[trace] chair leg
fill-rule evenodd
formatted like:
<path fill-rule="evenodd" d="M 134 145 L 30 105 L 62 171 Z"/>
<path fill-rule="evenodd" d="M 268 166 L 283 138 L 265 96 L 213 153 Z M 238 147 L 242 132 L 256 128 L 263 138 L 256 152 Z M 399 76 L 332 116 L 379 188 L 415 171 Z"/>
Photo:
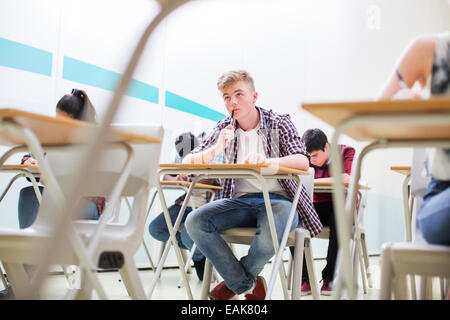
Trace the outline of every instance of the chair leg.
<path fill-rule="evenodd" d="M 411 274 L 409 276 L 410 281 L 410 285 L 411 299 L 416 300 L 417 300 L 417 293 L 416 284 L 415 275 Z"/>
<path fill-rule="evenodd" d="M 440 299 L 443 300 L 445 299 L 445 293 L 446 295 L 445 286 L 445 279 L 443 278 L 439 278 L 440 284 Z"/>
<path fill-rule="evenodd" d="M 190 274 L 192 271 L 191 267 L 189 263 L 190 261 L 188 257 L 188 254 L 186 254 L 186 250 L 184 249 L 180 249 L 181 255 L 182 253 L 183 260 L 185 264 L 186 267 L 186 265 L 188 266 L 186 270 L 185 268 L 187 274 Z"/>
<path fill-rule="evenodd" d="M 391 243 L 385 243 L 382 248 L 381 261 L 381 272 L 380 295 L 380 300 L 390 300 L 392 291 L 392 279 L 394 275 L 391 260 Z"/>
<path fill-rule="evenodd" d="M 304 247 L 305 237 L 305 233 L 299 229 L 295 229 L 295 239 L 294 256 L 293 277 L 292 300 L 301 300 L 301 281 L 302 275 L 303 259 Z"/>
<path fill-rule="evenodd" d="M 398 274 L 398 275 L 395 276 L 394 281 L 395 285 L 394 294 L 396 300 L 406 300 L 407 298 L 407 293 L 406 295 L 407 290 L 406 281 L 406 277 L 407 276 Z"/>
<path fill-rule="evenodd" d="M 147 298 L 136 266 L 132 256 L 125 256 L 125 262 L 123 266 L 119 270 L 119 272 L 129 295 L 130 295 L 132 299 L 143 300 Z"/>
<path fill-rule="evenodd" d="M 187 258 L 185 258 L 185 252 L 183 255 L 184 261 L 185 259 L 185 264 L 184 269 L 186 273 L 190 273 L 189 270 L 190 269 L 191 269 L 190 263 L 191 265 L 192 258 L 196 248 L 196 244 L 194 244 L 191 249 Z M 177 287 L 180 288 L 184 285 L 182 277 L 180 275 L 180 278 Z M 182 250 L 182 252 L 183 254 L 184 250 Z"/>
<path fill-rule="evenodd" d="M 360 269 L 362 283 L 363 289 L 364 294 L 367 294 L 367 283 L 365 269 L 365 264 L 362 251 L 363 251 L 362 248 L 361 239 L 357 239 L 356 248 L 358 257 L 358 261 Z"/>
<path fill-rule="evenodd" d="M 320 298 L 317 282 L 315 274 L 315 271 L 313 258 L 310 243 L 311 243 L 310 238 L 306 238 L 304 248 L 305 246 L 305 256 L 308 272 L 309 279 L 311 287 L 312 296 L 314 300 L 319 300 Z"/>
<path fill-rule="evenodd" d="M 294 260 L 291 254 L 289 254 L 288 259 L 288 264 L 287 275 L 288 279 L 287 280 L 288 290 L 291 290 L 292 288 L 292 283 L 293 279 L 292 278 L 293 272 L 293 268 Z"/>
<path fill-rule="evenodd" d="M 29 290 L 30 282 L 29 277 L 27 273 L 24 268 L 23 264 L 16 263 L 12 263 L 2 262 L 5 269 L 6 274 L 8 275 L 8 279 L 14 292 L 16 299 L 39 299 L 40 292 L 32 292 Z"/>
<path fill-rule="evenodd" d="M 92 283 L 88 279 L 86 271 L 82 268 L 81 267 L 80 278 L 80 289 L 76 290 L 74 296 L 72 296 L 70 289 L 69 291 L 69 295 L 68 299 L 85 300 L 90 300 L 92 299 L 93 287 Z"/>
<path fill-rule="evenodd" d="M 8 288 L 9 285 L 7 280 L 5 276 L 5 273 L 2 267 L 1 268 L 1 264 L 0 267 L 1 279 L 5 289 Z"/>
<path fill-rule="evenodd" d="M 371 271 L 369 261 L 368 252 L 365 237 L 365 233 L 361 233 L 361 238 L 360 236 L 361 241 L 362 253 L 364 261 L 366 278 L 368 283 L 368 287 L 371 288 L 373 288 L 373 283 Z"/>
<path fill-rule="evenodd" d="M 150 251 L 144 239 L 143 239 L 142 243 L 144 247 L 146 254 L 151 265 L 153 271 L 156 272 L 156 269 L 151 257 Z"/>
<path fill-rule="evenodd" d="M 201 296 L 201 300 L 207 300 L 209 295 L 210 287 L 212 272 L 212 266 L 211 262 L 207 259 L 206 258 L 205 265 L 203 280 Z"/>

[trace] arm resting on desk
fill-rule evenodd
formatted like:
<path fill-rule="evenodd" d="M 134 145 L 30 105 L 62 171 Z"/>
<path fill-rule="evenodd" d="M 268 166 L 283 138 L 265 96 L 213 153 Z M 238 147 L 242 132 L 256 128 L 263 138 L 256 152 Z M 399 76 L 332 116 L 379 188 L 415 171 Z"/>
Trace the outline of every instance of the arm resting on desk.
<path fill-rule="evenodd" d="M 309 160 L 305 155 L 301 154 L 294 154 L 279 158 L 272 158 L 266 159 L 266 163 L 272 164 L 284 167 L 301 170 L 306 171 L 308 171 L 309 167 Z"/>
<path fill-rule="evenodd" d="M 314 179 L 314 181 L 319 182 L 328 182 L 332 183 L 333 181 L 333 177 L 329 177 L 327 178 L 320 178 Z M 349 184 L 350 182 L 350 176 L 348 174 L 344 173 L 343 175 L 342 173 L 342 179 L 344 184 Z"/>

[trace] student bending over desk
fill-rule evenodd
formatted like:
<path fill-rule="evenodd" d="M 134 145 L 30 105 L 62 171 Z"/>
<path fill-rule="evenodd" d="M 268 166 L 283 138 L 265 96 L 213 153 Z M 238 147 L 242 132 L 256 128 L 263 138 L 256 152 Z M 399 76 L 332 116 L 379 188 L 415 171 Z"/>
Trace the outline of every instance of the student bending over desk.
<path fill-rule="evenodd" d="M 391 76 L 379 95 L 378 99 L 418 99 L 430 96 L 450 96 L 450 32 L 435 35 L 419 36 L 407 48 L 396 66 L 395 72 Z M 417 225 L 424 239 L 431 244 L 437 244 L 450 245 L 450 149 L 434 148 L 427 151 L 428 156 L 426 168 L 431 179 L 426 192 L 423 203 L 417 214 Z M 410 88 L 417 82 L 423 90 L 420 94 Z"/>
<path fill-rule="evenodd" d="M 212 300 L 231 300 L 236 294 L 244 294 L 246 299 L 257 300 L 265 299 L 266 293 L 265 279 L 259 275 L 268 261 L 274 254 L 274 250 L 261 187 L 254 179 L 225 179 L 223 186 L 223 198 L 204 205 L 190 213 L 186 220 L 185 225 L 190 236 L 224 280 L 209 293 Z M 203 143 L 184 159 L 182 163 L 207 163 L 219 154 L 224 153 L 225 163 L 272 163 L 295 169 L 308 170 L 309 164 L 304 144 L 291 120 L 289 115 L 277 113 L 255 106 L 258 94 L 255 90 L 253 79 L 246 71 L 230 71 L 220 77 L 217 84 L 228 112 L 231 116 L 218 122 Z M 273 180 L 267 180 L 278 239 L 280 243 L 289 214 L 297 183 L 291 180 Z M 257 227 L 256 233 L 247 255 L 238 260 L 218 232 L 236 227 Z M 303 186 L 297 208 L 303 225 L 310 230 L 312 236 L 318 235 L 322 228 L 319 218 Z M 299 224 L 299 216 L 295 214 L 291 230 Z"/>
<path fill-rule="evenodd" d="M 314 193 L 313 198 L 313 203 L 322 224 L 330 228 L 329 240 L 326 261 L 326 265 L 322 271 L 322 277 L 323 283 L 321 289 L 321 295 L 332 295 L 332 282 L 334 278 L 335 268 L 338 249 L 338 245 L 332 198 L 332 193 Z M 302 137 L 306 145 L 306 149 L 310 156 L 310 164 L 315 170 L 314 177 L 316 181 L 332 181 L 329 165 L 330 157 L 330 153 L 328 140 L 325 134 L 322 130 L 317 128 L 307 130 Z M 343 159 L 344 173 L 342 178 L 344 183 L 349 183 L 353 160 L 355 153 L 355 149 L 349 146 L 343 145 L 339 145 Z M 311 294 L 311 287 L 309 281 L 307 270 L 306 259 L 303 260 L 301 295 L 307 295 Z M 292 255 L 294 255 L 294 248 L 290 247 Z"/>
<path fill-rule="evenodd" d="M 56 109 L 56 117 L 66 117 L 96 123 L 96 113 L 86 93 L 82 90 L 72 89 L 71 94 L 67 94 L 62 97 L 57 104 Z M 39 203 L 36 197 L 33 187 L 29 186 L 20 190 L 18 205 L 18 213 L 19 227 L 22 229 L 26 228 L 32 225 L 37 216 L 39 208 Z M 85 207 L 82 218 L 84 219 L 97 220 L 103 211 L 105 204 L 105 197 L 90 197 L 85 200 Z M 37 165 L 37 161 L 28 154 L 22 158 L 21 164 L 33 165 Z M 43 188 L 41 185 L 39 188 L 42 194 Z"/>

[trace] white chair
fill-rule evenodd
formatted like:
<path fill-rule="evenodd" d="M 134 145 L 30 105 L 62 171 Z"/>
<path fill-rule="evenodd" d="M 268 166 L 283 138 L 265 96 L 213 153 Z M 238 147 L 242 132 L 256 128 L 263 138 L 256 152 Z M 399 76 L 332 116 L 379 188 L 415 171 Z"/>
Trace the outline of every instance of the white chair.
<path fill-rule="evenodd" d="M 132 152 L 131 163 L 125 145 L 108 145 L 99 155 L 101 160 L 98 167 L 94 172 L 93 183 L 79 197 L 94 196 L 106 196 L 108 202 L 99 221 L 87 220 L 77 220 L 73 222 L 74 229 L 86 245 L 92 268 L 115 268 L 119 270 L 128 292 L 133 299 L 142 299 L 146 298 L 133 258 L 142 241 L 144 229 L 148 190 L 155 185 L 161 144 L 134 144 L 130 147 Z M 47 219 L 53 218 L 46 213 L 53 202 L 44 191 L 42 203 L 36 220 L 31 227 L 23 230 L 0 230 L 0 257 L 17 298 L 27 297 L 26 291 L 29 278 L 22 264 L 34 264 L 37 256 L 50 240 Z M 47 150 L 47 158 L 63 191 L 71 184 L 73 165 L 81 157 L 78 146 L 62 148 L 51 148 Z M 132 211 L 126 224 L 110 223 L 114 207 L 121 196 L 129 196 L 134 198 Z M 164 131 L 160 125 L 132 125 L 114 125 L 117 129 L 162 139 Z M 61 264 L 80 265 L 72 247 L 62 248 L 57 260 L 49 263 Z M 90 299 L 93 285 L 88 281 L 89 272 L 82 267 L 82 285 L 77 297 Z"/>
<path fill-rule="evenodd" d="M 411 276 L 411 298 L 416 299 L 415 284 L 415 275 L 420 276 L 420 289 L 419 300 L 431 299 L 432 286 L 430 281 L 432 277 L 438 277 L 441 281 L 441 299 L 444 299 L 448 291 L 448 282 L 450 278 L 450 246 L 445 246 L 428 244 L 422 237 L 419 230 L 415 229 L 415 236 L 411 242 L 387 243 L 383 244 L 382 251 L 381 288 L 380 295 L 380 299 L 391 299 L 393 294 L 395 299 L 409 299 L 406 277 Z M 424 164 L 426 157 L 425 149 L 420 149 L 416 148 L 413 152 L 413 163 L 411 171 L 411 194 L 414 198 L 415 202 L 415 210 L 419 209 L 423 201 L 423 196 L 430 180 L 430 178 L 423 175 Z M 416 225 L 412 222 L 411 228 Z"/>
<path fill-rule="evenodd" d="M 315 278 L 313 259 L 310 246 L 310 234 L 308 230 L 302 227 L 298 227 L 292 231 L 289 235 L 286 246 L 295 246 L 294 273 L 294 288 L 292 294 L 292 299 L 299 299 L 300 297 L 301 276 L 303 264 L 303 253 L 304 251 L 308 269 L 308 274 L 312 283 L 312 294 L 315 299 L 319 299 L 318 291 Z M 254 237 L 257 228 L 231 228 L 220 233 L 224 240 L 230 244 L 239 244 L 250 245 Z M 212 271 L 212 264 L 206 259 L 201 299 L 207 299 L 209 294 Z M 314 174 L 314 168 L 309 168 L 309 175 L 302 175 L 301 177 L 302 185 L 304 185 L 308 194 L 312 197 L 312 193 Z M 284 248 L 279 248 L 279 250 L 284 250 Z"/>
<path fill-rule="evenodd" d="M 359 200 L 355 218 L 356 223 L 353 227 L 353 234 L 351 238 L 353 239 L 352 246 L 352 255 L 354 259 L 354 268 L 357 268 L 356 261 L 360 262 L 359 263 L 364 293 L 367 293 L 367 282 L 369 283 L 369 287 L 372 288 L 373 284 L 371 276 L 370 265 L 369 263 L 367 247 L 365 239 L 366 238 L 364 226 L 364 211 L 366 206 L 367 196 L 367 189 L 359 190 Z M 330 230 L 328 226 L 324 226 L 322 230 L 315 238 L 329 240 Z M 293 284 L 291 280 L 292 276 L 292 266 L 293 262 L 290 256 L 290 262 L 288 271 L 289 279 L 289 289 Z M 312 292 L 317 290 L 317 283 L 310 281 Z M 360 185 L 367 186 L 365 182 L 360 182 Z M 314 191 L 307 188 L 308 193 Z M 305 237 L 309 241 L 309 234 Z M 318 298 L 313 295 L 314 300 Z M 310 182 L 307 179 L 306 183 Z"/>

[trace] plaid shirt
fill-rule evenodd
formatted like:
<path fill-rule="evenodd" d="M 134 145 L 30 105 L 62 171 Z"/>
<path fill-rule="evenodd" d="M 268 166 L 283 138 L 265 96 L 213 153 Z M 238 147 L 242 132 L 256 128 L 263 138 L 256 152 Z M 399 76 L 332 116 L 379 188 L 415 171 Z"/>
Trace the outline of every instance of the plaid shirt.
<path fill-rule="evenodd" d="M 294 154 L 302 154 L 307 155 L 305 146 L 288 114 L 279 114 L 275 112 L 256 107 L 260 115 L 260 127 L 258 131 L 258 136 L 262 138 L 263 144 L 265 148 L 267 158 L 273 158 L 282 157 Z M 316 236 L 321 231 L 323 227 L 312 203 L 311 198 L 307 195 L 304 185 L 302 188 L 297 208 L 304 227 L 308 229 L 312 237 Z M 219 136 L 221 130 L 233 122 L 231 117 L 227 117 L 217 123 L 210 134 L 203 140 L 202 144 L 193 150 L 192 153 L 196 153 L 204 150 L 215 144 Z M 236 163 L 237 159 L 238 140 L 237 135 L 234 139 L 224 151 L 224 163 Z M 277 179 L 291 201 L 293 200 L 298 184 L 295 180 L 287 179 Z M 223 198 L 232 198 L 235 183 L 235 179 L 225 179 L 223 186 Z M 239 128 L 239 124 L 235 121 L 234 128 Z"/>

